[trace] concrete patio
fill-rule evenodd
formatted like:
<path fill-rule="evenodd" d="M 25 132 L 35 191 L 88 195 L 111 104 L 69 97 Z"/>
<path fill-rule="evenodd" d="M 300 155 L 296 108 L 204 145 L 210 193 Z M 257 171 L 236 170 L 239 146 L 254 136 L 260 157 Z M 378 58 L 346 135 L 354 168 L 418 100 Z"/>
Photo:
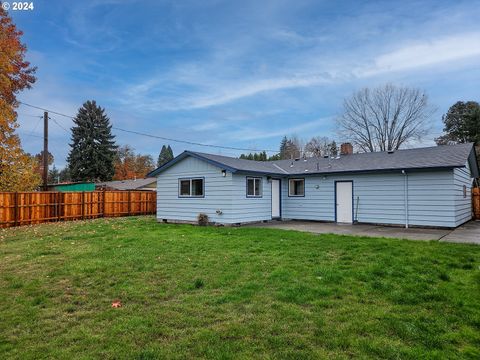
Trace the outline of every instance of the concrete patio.
<path fill-rule="evenodd" d="M 416 240 L 434 240 L 450 242 L 480 244 L 480 221 L 471 221 L 454 230 L 448 229 L 416 228 L 406 228 L 361 224 L 356 224 L 352 225 L 348 224 L 327 223 L 308 221 L 271 221 L 271 222 L 252 225 L 254 227 L 270 228 L 301 231 L 322 234 L 328 233 L 358 236 L 383 237 Z"/>

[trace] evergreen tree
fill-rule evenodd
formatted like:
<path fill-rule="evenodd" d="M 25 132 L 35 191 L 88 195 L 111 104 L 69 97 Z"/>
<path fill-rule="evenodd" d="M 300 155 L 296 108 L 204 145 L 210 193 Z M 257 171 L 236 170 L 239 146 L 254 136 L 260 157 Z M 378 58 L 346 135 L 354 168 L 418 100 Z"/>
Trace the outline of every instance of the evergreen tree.
<path fill-rule="evenodd" d="M 52 168 L 48 173 L 48 183 L 51 184 L 55 184 L 59 182 L 59 179 L 60 173 L 54 164 Z"/>
<path fill-rule="evenodd" d="M 334 140 L 329 144 L 330 148 L 330 156 L 335 157 L 338 155 L 338 148 L 336 142 Z"/>
<path fill-rule="evenodd" d="M 168 161 L 172 160 L 174 158 L 174 154 L 172 149 L 170 145 L 168 145 L 167 148 Z"/>
<path fill-rule="evenodd" d="M 444 131 L 446 133 L 435 140 L 438 145 L 472 142 L 476 143 L 476 145 L 480 145 L 480 103 L 473 101 L 469 101 L 465 102 L 459 101 L 450 107 L 447 113 L 442 118 L 444 125 Z"/>
<path fill-rule="evenodd" d="M 280 158 L 282 159 L 286 159 L 288 158 L 287 155 L 288 139 L 285 135 L 281 141 L 280 148 Z"/>
<path fill-rule="evenodd" d="M 262 161 L 269 161 L 280 160 L 280 155 L 276 154 L 270 157 L 267 155 L 266 151 L 261 151 L 263 152 L 255 153 L 243 154 L 243 153 L 238 157 L 241 159 L 251 160 Z"/>
<path fill-rule="evenodd" d="M 173 152 L 169 144 L 168 146 L 163 145 L 160 152 L 157 162 L 157 167 L 159 167 L 163 165 L 174 158 Z"/>
<path fill-rule="evenodd" d="M 59 181 L 60 183 L 71 182 L 71 178 L 70 173 L 68 166 L 67 166 L 59 172 Z"/>
<path fill-rule="evenodd" d="M 157 167 L 161 167 L 162 165 L 166 163 L 166 147 L 167 146 L 163 145 L 159 154 L 157 161 Z"/>
<path fill-rule="evenodd" d="M 111 126 L 110 121 L 106 114 L 104 109 L 96 105 L 96 101 L 87 101 L 79 110 L 77 115 L 74 120 L 75 125 L 72 129 L 72 142 L 70 145 L 71 149 L 67 160 L 72 181 L 107 181 L 111 180 L 114 174 L 114 164 L 117 146 L 115 144 L 114 137 L 111 133 Z"/>

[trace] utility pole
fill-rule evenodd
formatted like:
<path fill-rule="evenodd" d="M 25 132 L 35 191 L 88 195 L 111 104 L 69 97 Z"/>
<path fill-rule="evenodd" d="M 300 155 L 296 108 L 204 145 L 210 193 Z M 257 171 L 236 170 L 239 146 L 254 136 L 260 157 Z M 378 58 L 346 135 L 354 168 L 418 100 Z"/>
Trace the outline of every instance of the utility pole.
<path fill-rule="evenodd" d="M 48 113 L 46 110 L 44 113 L 44 139 L 43 160 L 43 190 L 46 191 L 48 190 L 48 153 L 49 155 L 48 148 Z"/>

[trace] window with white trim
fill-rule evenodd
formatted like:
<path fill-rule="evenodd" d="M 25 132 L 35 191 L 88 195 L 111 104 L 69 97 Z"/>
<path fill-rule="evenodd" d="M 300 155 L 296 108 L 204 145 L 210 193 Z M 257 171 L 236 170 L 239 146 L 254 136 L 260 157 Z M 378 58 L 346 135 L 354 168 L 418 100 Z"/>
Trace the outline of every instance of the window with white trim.
<path fill-rule="evenodd" d="M 187 179 L 179 179 L 179 197 L 204 197 L 204 178 L 189 178 Z"/>
<path fill-rule="evenodd" d="M 246 180 L 246 196 L 249 197 L 262 197 L 262 178 L 251 177 L 247 177 Z"/>
<path fill-rule="evenodd" d="M 299 197 L 305 196 L 305 179 L 301 178 L 303 179 L 289 179 L 289 195 L 290 197 L 301 196 Z"/>

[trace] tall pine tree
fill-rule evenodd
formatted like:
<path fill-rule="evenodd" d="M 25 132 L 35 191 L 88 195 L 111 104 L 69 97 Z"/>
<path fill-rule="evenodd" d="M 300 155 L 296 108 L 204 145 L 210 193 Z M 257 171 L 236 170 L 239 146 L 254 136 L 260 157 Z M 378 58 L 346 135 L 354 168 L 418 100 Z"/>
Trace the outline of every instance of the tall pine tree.
<path fill-rule="evenodd" d="M 157 162 L 157 167 L 159 167 L 163 165 L 174 158 L 173 152 L 169 144 L 168 146 L 163 145 L 160 152 Z"/>
<path fill-rule="evenodd" d="M 67 160 L 71 177 L 73 181 L 107 181 L 111 180 L 114 174 L 114 163 L 117 147 L 115 144 L 114 137 L 111 133 L 111 126 L 110 121 L 105 112 L 105 110 L 98 106 L 95 101 L 87 101 L 79 110 L 77 115 L 74 120 L 75 125 L 72 129 L 72 138 L 71 149 Z"/>
<path fill-rule="evenodd" d="M 172 160 L 174 157 L 173 151 L 170 145 L 168 145 L 167 148 L 167 155 L 168 161 Z"/>
<path fill-rule="evenodd" d="M 334 139 L 330 144 L 329 147 L 330 145 L 330 156 L 335 157 L 338 155 L 338 148 L 336 143 Z"/>
<path fill-rule="evenodd" d="M 286 136 L 284 136 L 281 141 L 280 146 L 280 152 L 279 150 L 280 158 L 283 159 L 287 159 L 287 150 L 288 140 Z"/>

